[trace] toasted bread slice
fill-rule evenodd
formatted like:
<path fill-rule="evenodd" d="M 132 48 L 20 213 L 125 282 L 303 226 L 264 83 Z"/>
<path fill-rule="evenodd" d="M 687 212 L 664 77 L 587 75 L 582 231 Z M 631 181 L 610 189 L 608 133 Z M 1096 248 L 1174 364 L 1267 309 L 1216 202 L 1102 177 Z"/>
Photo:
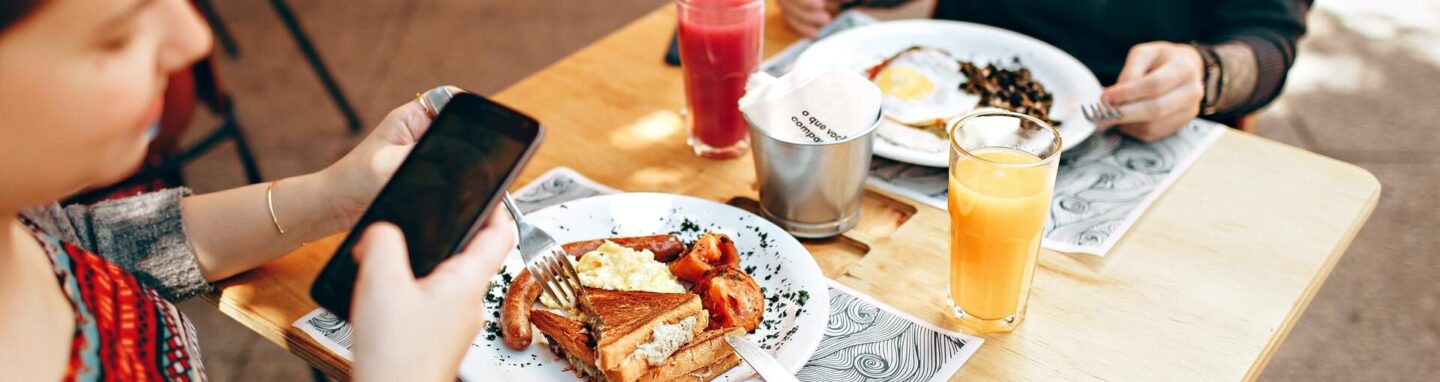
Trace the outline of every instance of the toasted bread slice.
<path fill-rule="evenodd" d="M 534 309 L 531 312 L 531 322 L 544 334 L 549 338 L 551 343 L 561 348 L 565 354 L 572 356 L 585 363 L 593 365 L 595 361 L 594 341 L 584 323 L 546 310 Z"/>
<path fill-rule="evenodd" d="M 682 347 L 660 365 L 656 365 L 647 371 L 640 381 L 692 380 L 697 379 L 707 381 L 737 365 L 740 361 L 737 355 L 724 339 L 726 334 L 744 335 L 744 329 L 737 327 L 707 330 L 694 338 L 692 342 Z"/>
<path fill-rule="evenodd" d="M 583 378 L 599 381 L 631 382 L 647 378 L 647 374 L 664 375 L 670 378 L 695 374 L 714 361 L 725 361 L 724 355 L 735 356 L 723 340 L 722 329 L 704 333 L 709 315 L 702 309 L 698 296 L 688 293 L 662 293 L 587 289 L 582 309 L 587 318 L 585 323 L 541 308 L 531 310 L 531 321 L 549 340 L 552 351 L 565 356 Z M 681 353 L 686 361 L 674 362 Z M 656 374 L 656 366 L 666 369 Z M 728 370 L 733 364 L 719 370 Z"/>
<path fill-rule="evenodd" d="M 586 288 L 584 309 L 591 317 L 590 323 L 598 338 L 597 347 L 603 347 L 622 340 L 625 335 L 656 323 L 656 319 L 666 315 L 677 315 L 682 317 L 701 308 L 697 295 L 690 293 L 661 293 L 638 291 L 620 291 Z"/>
<path fill-rule="evenodd" d="M 667 382 L 707 382 L 712 380 L 740 364 L 741 360 L 736 353 L 731 352 L 715 360 L 711 363 L 688 373 L 665 381 Z"/>
<path fill-rule="evenodd" d="M 688 323 L 688 338 L 704 332 L 710 318 L 700 306 L 700 297 L 689 293 L 649 293 L 645 291 L 586 290 L 585 310 L 590 314 L 590 329 L 595 337 L 595 366 L 612 377 L 612 381 L 634 381 L 649 367 L 649 362 L 643 357 L 634 356 L 637 349 L 654 339 L 655 329 L 661 326 L 672 326 L 683 323 L 689 317 L 696 319 Z M 691 340 L 684 339 L 681 345 Z"/>
<path fill-rule="evenodd" d="M 594 341 L 588 329 L 583 322 L 542 309 L 532 309 L 530 317 L 532 323 L 548 339 L 549 347 L 552 352 L 565 358 L 579 377 L 586 380 L 595 381 L 604 381 L 605 377 L 594 365 L 595 360 Z"/>

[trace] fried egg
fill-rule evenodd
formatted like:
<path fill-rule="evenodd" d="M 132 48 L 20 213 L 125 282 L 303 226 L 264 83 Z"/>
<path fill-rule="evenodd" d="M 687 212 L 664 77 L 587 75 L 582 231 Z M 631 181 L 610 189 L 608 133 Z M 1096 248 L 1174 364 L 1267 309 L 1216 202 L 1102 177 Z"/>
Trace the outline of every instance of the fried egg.
<path fill-rule="evenodd" d="M 881 106 L 887 118 L 908 125 L 943 125 L 949 119 L 973 109 L 979 100 L 976 96 L 965 93 L 959 88 L 965 79 L 957 60 L 945 52 L 934 48 L 914 47 L 901 52 L 870 70 L 870 78 L 880 90 L 882 94 Z"/>

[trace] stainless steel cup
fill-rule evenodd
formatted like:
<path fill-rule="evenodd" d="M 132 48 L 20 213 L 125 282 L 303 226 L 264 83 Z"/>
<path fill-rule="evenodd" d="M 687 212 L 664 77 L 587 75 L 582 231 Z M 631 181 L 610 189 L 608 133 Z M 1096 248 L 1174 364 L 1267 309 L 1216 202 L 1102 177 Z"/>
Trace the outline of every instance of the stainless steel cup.
<path fill-rule="evenodd" d="M 880 122 L 879 115 L 869 127 L 838 140 L 800 138 L 805 140 L 778 137 L 750 122 L 750 132 L 759 188 L 760 204 L 763 215 L 798 238 L 822 238 L 838 235 L 854 227 L 860 219 L 861 200 L 871 160 L 874 133 Z M 771 129 L 785 129 L 791 126 L 778 126 Z"/>

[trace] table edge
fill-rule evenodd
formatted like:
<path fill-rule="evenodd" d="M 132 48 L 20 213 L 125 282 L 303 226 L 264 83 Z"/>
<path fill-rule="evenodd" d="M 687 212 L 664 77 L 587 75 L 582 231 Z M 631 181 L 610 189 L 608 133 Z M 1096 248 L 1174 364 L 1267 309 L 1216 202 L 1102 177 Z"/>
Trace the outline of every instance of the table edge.
<path fill-rule="evenodd" d="M 1243 377 L 1244 381 L 1254 381 L 1258 379 L 1290 334 L 1339 261 L 1349 249 L 1354 240 L 1373 214 L 1383 190 L 1383 185 L 1373 173 L 1357 165 L 1249 133 L 1245 134 L 1290 148 L 1305 152 L 1340 165 L 1351 172 L 1361 174 L 1365 182 L 1371 186 L 1371 190 L 1355 219 L 1330 254 L 1321 269 L 1311 280 L 1304 294 L 1292 307 L 1282 325 L 1276 329 L 1279 334 L 1271 338 L 1256 361 Z"/>

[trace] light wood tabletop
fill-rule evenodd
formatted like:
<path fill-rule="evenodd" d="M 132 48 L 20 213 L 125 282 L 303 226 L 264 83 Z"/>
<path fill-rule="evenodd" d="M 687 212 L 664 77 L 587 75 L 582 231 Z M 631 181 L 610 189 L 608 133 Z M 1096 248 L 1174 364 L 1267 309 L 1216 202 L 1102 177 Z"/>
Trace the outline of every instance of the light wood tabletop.
<path fill-rule="evenodd" d="M 1227 131 L 1138 221 L 1107 257 L 1042 252 L 1026 321 L 1013 333 L 984 335 L 986 342 L 952 380 L 1252 380 L 1264 368 L 1375 207 L 1381 188 L 1375 177 L 1358 167 L 1246 133 Z M 628 191 L 654 191 L 692 195 L 743 206 L 756 197 L 754 168 L 749 156 L 724 162 L 694 158 L 685 144 L 679 111 L 685 102 L 680 69 L 663 65 L 661 58 L 676 24 L 673 9 L 667 5 L 492 97 L 541 120 L 550 131 L 517 186 L 556 166 L 567 166 L 606 185 Z M 866 196 L 862 224 L 840 238 L 805 243 L 828 276 L 935 325 L 967 331 L 945 316 L 943 299 L 948 267 L 948 216 L 944 211 L 873 189 Z M 224 283 L 211 298 L 227 315 L 334 376 L 348 376 L 349 362 L 327 351 L 291 323 L 316 307 L 307 295 L 310 284 L 341 238 L 335 235 Z M 797 40 L 771 3 L 765 33 L 765 52 L 771 55 Z"/>

